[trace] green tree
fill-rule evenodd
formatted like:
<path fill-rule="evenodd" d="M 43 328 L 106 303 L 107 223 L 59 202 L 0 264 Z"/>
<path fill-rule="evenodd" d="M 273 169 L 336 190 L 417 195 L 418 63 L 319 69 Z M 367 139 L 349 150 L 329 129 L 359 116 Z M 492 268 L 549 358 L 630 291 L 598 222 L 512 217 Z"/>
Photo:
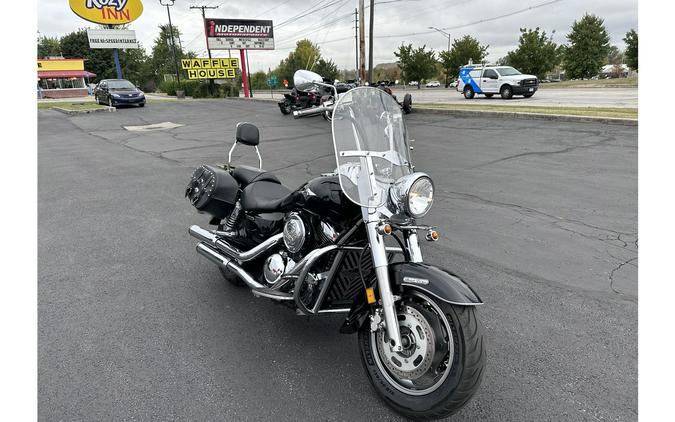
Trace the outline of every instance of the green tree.
<path fill-rule="evenodd" d="M 321 58 L 320 50 L 318 46 L 317 46 L 307 39 L 297 41 L 295 50 L 290 53 L 287 58 L 282 60 L 274 72 L 280 81 L 288 80 L 290 84 L 289 87 L 293 82 L 293 75 L 297 70 L 304 69 L 315 71 L 317 70 L 315 68 Z M 326 75 L 321 76 L 328 77 Z"/>
<path fill-rule="evenodd" d="M 570 33 L 567 36 L 569 43 L 565 50 L 564 61 L 564 66 L 567 78 L 589 78 L 598 74 L 606 59 L 610 50 L 609 43 L 609 38 L 603 19 L 593 15 L 585 14 L 580 20 L 573 23 Z"/>
<path fill-rule="evenodd" d="M 258 71 L 250 74 L 251 89 L 259 90 L 261 89 L 265 89 L 269 88 L 267 84 L 267 80 L 268 78 L 267 74 L 263 71 Z"/>
<path fill-rule="evenodd" d="M 159 32 L 157 38 L 155 38 L 149 61 L 151 65 L 152 78 L 158 83 L 164 80 L 164 74 L 170 74 L 175 75 L 176 71 L 171 42 L 172 34 L 175 41 L 176 59 L 178 63 L 178 68 L 181 75 L 181 81 L 184 77 L 184 73 L 181 69 L 180 59 L 188 57 L 182 50 L 178 41 L 180 34 L 179 28 L 172 24 L 173 34 L 170 30 L 168 24 L 162 24 L 158 26 Z"/>
<path fill-rule="evenodd" d="M 437 70 L 436 66 L 437 62 L 433 49 L 426 51 L 426 45 L 414 49 L 411 43 L 407 45 L 402 44 L 394 54 L 397 58 L 397 64 L 401 70 L 403 79 L 407 81 L 419 81 L 418 88 L 419 90 L 422 80 L 435 76 Z"/>
<path fill-rule="evenodd" d="M 526 74 L 536 75 L 540 78 L 544 78 L 547 72 L 552 71 L 560 61 L 557 45 L 552 40 L 552 35 L 548 36 L 545 31 L 540 31 L 539 26 L 533 30 L 522 28 L 520 30 L 519 44 L 516 50 L 508 52 L 504 60 L 507 64 L 516 68 Z"/>
<path fill-rule="evenodd" d="M 61 50 L 60 43 L 59 39 L 55 37 L 53 38 L 43 36 L 38 38 L 37 51 L 37 58 L 44 58 L 50 56 L 58 56 L 61 54 Z"/>
<path fill-rule="evenodd" d="M 623 59 L 623 51 L 621 51 L 616 45 L 612 45 L 609 47 L 609 51 L 607 57 L 606 64 L 621 64 Z"/>
<path fill-rule="evenodd" d="M 333 81 L 339 77 L 339 71 L 336 64 L 334 63 L 332 59 L 326 60 L 324 58 L 320 58 L 317 62 L 313 70 L 324 78 Z"/>
<path fill-rule="evenodd" d="M 481 45 L 477 39 L 466 34 L 463 38 L 454 40 L 450 51 L 443 51 L 439 53 L 440 61 L 442 68 L 448 70 L 448 78 L 452 78 L 458 75 L 460 67 L 470 62 L 479 63 L 483 61 L 487 56 L 487 50 L 490 45 Z"/>
<path fill-rule="evenodd" d="M 623 39 L 627 46 L 625 52 L 625 60 L 628 67 L 633 70 L 638 71 L 638 33 L 632 28 L 626 35 Z"/>

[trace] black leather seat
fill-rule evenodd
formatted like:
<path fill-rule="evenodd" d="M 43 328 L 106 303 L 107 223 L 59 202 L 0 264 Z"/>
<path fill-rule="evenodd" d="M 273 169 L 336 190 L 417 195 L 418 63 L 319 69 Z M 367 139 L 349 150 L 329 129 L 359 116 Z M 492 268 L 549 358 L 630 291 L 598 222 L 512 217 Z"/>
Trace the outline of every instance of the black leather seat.
<path fill-rule="evenodd" d="M 248 166 L 240 165 L 235 168 L 231 173 L 235 180 L 243 187 L 244 187 L 254 182 L 263 181 L 267 181 L 276 183 L 281 184 L 280 180 L 273 174 L 257 168 Z"/>
<path fill-rule="evenodd" d="M 289 189 L 278 183 L 267 181 L 257 181 L 254 183 L 250 184 L 244 188 L 241 194 L 241 204 L 243 209 L 247 211 L 264 212 L 274 212 L 279 210 L 284 200 L 288 198 L 291 193 Z"/>

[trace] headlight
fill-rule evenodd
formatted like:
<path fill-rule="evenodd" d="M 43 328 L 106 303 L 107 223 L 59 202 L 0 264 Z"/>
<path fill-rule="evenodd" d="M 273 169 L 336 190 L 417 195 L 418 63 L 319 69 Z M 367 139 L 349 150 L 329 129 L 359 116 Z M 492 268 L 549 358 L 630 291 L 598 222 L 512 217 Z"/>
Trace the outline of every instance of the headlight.
<path fill-rule="evenodd" d="M 119 94 L 113 93 L 110 95 L 115 98 L 119 98 L 120 96 Z"/>
<path fill-rule="evenodd" d="M 411 217 L 416 218 L 422 217 L 428 213 L 433 202 L 433 194 L 434 188 L 432 180 L 424 173 L 413 173 L 402 177 L 395 182 L 390 191 L 390 197 L 395 206 L 399 211 L 403 211 Z"/>

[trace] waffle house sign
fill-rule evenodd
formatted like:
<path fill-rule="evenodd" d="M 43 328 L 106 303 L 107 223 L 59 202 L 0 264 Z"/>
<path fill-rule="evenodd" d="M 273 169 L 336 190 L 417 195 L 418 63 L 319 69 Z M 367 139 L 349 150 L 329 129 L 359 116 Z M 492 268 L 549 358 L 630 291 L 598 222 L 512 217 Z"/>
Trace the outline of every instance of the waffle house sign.
<path fill-rule="evenodd" d="M 143 6 L 140 0 L 69 0 L 69 4 L 72 11 L 80 17 L 90 22 L 107 25 L 121 25 L 130 23 L 139 17 L 143 11 Z"/>

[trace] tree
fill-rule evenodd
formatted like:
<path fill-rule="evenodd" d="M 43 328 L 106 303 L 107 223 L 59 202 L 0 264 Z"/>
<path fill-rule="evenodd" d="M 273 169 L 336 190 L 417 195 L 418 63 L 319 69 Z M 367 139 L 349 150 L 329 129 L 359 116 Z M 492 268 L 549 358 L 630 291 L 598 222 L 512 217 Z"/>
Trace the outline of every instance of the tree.
<path fill-rule="evenodd" d="M 608 56 L 607 57 L 606 64 L 621 64 L 623 59 L 623 56 L 624 52 L 619 49 L 616 45 L 611 45 L 609 48 Z"/>
<path fill-rule="evenodd" d="M 585 14 L 580 20 L 573 23 L 570 33 L 566 36 L 570 44 L 565 48 L 564 67 L 566 71 L 566 76 L 571 79 L 578 78 L 589 78 L 598 74 L 606 59 L 610 50 L 609 43 L 609 37 L 602 19 L 594 15 Z"/>
<path fill-rule="evenodd" d="M 268 78 L 267 74 L 263 71 L 258 71 L 250 74 L 251 89 L 259 90 L 269 88 L 267 84 L 267 80 Z"/>
<path fill-rule="evenodd" d="M 557 45 L 552 40 L 552 35 L 548 36 L 545 31 L 541 31 L 538 26 L 535 30 L 522 28 L 520 30 L 519 44 L 516 50 L 508 52 L 506 57 L 501 61 L 504 63 L 514 67 L 526 74 L 536 75 L 541 79 L 545 78 L 546 73 L 554 69 L 556 65 L 560 62 Z"/>
<path fill-rule="evenodd" d="M 282 60 L 274 72 L 280 81 L 287 80 L 292 83 L 295 71 L 302 69 L 312 70 L 313 72 L 317 62 L 321 59 L 320 48 L 307 39 L 297 41 L 295 50 L 290 53 L 287 58 Z M 325 74 L 321 76 L 327 77 Z"/>
<path fill-rule="evenodd" d="M 458 75 L 460 67 L 470 62 L 479 63 L 483 61 L 487 56 L 487 50 L 490 45 L 481 45 L 477 39 L 465 34 L 463 38 L 454 40 L 450 51 L 443 51 L 439 53 L 441 66 L 445 69 L 448 69 L 448 79 Z"/>
<path fill-rule="evenodd" d="M 335 63 L 330 58 L 327 62 L 324 58 L 320 58 L 317 62 L 313 70 L 324 78 L 333 81 L 339 77 L 339 71 Z"/>
<path fill-rule="evenodd" d="M 394 54 L 397 58 L 397 63 L 402 73 L 402 78 L 406 81 L 419 81 L 418 88 L 419 90 L 422 80 L 426 79 L 435 75 L 437 69 L 436 66 L 437 61 L 433 49 L 426 51 L 426 44 L 414 50 L 412 44 L 405 45 L 403 43 Z"/>
<path fill-rule="evenodd" d="M 61 49 L 59 39 L 55 37 L 53 38 L 44 36 L 38 38 L 37 51 L 37 58 L 44 58 L 50 56 L 59 56 L 61 53 Z"/>
<path fill-rule="evenodd" d="M 625 61 L 629 68 L 633 70 L 638 71 L 638 33 L 632 28 L 626 35 L 623 39 L 627 46 L 625 52 Z"/>
<path fill-rule="evenodd" d="M 180 59 L 187 57 L 183 52 L 178 42 L 180 35 L 179 29 L 174 25 L 172 25 L 173 34 L 168 24 L 162 24 L 158 26 L 159 30 L 158 38 L 155 38 L 150 57 L 152 76 L 156 83 L 162 82 L 165 74 L 170 74 L 175 75 L 176 71 L 171 42 L 172 35 L 175 42 L 176 59 L 178 63 L 178 69 L 182 77 L 185 73 L 181 71 Z"/>

